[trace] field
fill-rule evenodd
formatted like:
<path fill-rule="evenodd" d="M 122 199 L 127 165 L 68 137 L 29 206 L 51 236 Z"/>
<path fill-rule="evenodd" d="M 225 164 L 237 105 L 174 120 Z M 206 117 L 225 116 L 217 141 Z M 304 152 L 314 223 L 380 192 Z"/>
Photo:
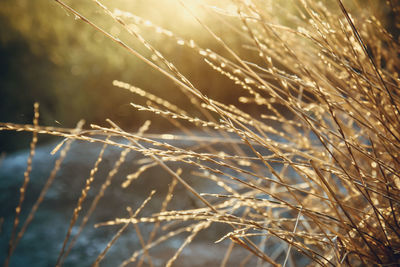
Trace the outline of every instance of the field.
<path fill-rule="evenodd" d="M 152 21 L 131 10 L 94 0 L 82 5 L 55 0 L 57 7 L 71 16 L 63 24 L 79 25 L 103 38 L 92 54 L 120 62 L 114 67 L 123 66 L 131 58 L 141 63 L 125 69 L 104 88 L 92 94 L 98 99 L 85 107 L 89 121 L 77 120 L 75 127 L 54 122 L 50 112 L 45 113 L 47 126 L 41 122 L 41 103 L 33 103 L 33 123 L 1 122 L 0 131 L 13 135 L 22 132 L 31 136 L 29 153 L 12 153 L 2 158 L 0 188 L 3 193 L 1 255 L 5 266 L 45 265 L 200 266 L 400 266 L 400 80 L 399 3 L 395 1 L 313 1 L 309 0 L 277 1 L 177 1 L 162 19 L 169 20 L 164 26 L 156 24 L 162 8 L 147 7 L 153 14 Z M 38 258 L 28 256 L 29 246 L 41 243 L 57 249 L 40 249 Z M 88 72 L 77 63 L 73 72 L 83 79 Z M 56 137 L 50 145 L 38 145 L 38 139 Z M 79 99 L 79 89 L 69 98 L 58 97 L 66 103 L 75 96 Z M 121 117 L 111 113 L 122 106 L 125 114 Z M 125 58 L 114 55 L 109 49 L 117 49 Z M 11 166 L 19 166 L 22 158 L 26 160 L 16 172 Z M 86 105 L 83 98 L 72 106 Z M 86 46 L 84 59 L 91 56 Z M 19 178 L 11 178 L 11 172 L 18 173 Z M 59 115 L 68 118 L 68 110 Z"/>

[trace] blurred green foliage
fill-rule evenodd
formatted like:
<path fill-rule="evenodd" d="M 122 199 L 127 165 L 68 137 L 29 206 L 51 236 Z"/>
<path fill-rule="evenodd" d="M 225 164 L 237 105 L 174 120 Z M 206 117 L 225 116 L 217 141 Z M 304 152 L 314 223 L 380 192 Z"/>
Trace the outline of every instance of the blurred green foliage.
<path fill-rule="evenodd" d="M 2 27 L 0 34 L 0 56 L 2 60 L 0 72 L 0 122 L 31 123 L 33 112 L 33 103 L 37 100 L 40 104 L 41 117 L 40 124 L 72 128 L 79 119 L 84 118 L 87 122 L 104 124 L 104 118 L 111 118 L 126 128 L 135 129 L 146 119 L 154 119 L 152 114 L 135 112 L 129 104 L 133 97 L 137 103 L 137 97 L 123 90 L 112 86 L 112 81 L 116 79 L 125 81 L 168 99 L 183 108 L 190 108 L 187 100 L 176 89 L 174 84 L 166 79 L 122 48 L 83 22 L 75 18 L 54 1 L 44 0 L 3 0 L 0 9 L 0 23 Z M 211 69 L 193 52 L 179 46 L 174 42 L 156 34 L 144 32 L 145 36 L 175 63 L 183 73 L 191 77 L 194 84 L 204 88 L 225 86 L 226 79 L 210 80 Z M 179 19 L 187 19 L 188 15 L 183 11 L 165 7 L 176 1 L 164 1 L 164 8 L 156 1 L 120 1 L 103 1 L 112 11 L 114 7 L 123 7 L 167 28 L 174 27 L 184 35 L 193 30 L 194 19 L 190 22 L 178 23 Z M 68 2 L 68 4 L 108 31 L 118 36 L 146 56 L 151 56 L 138 41 L 124 33 L 124 30 L 91 1 Z M 14 133 L 6 133 L 2 132 L 0 136 L 0 151 L 8 151 L 28 146 L 29 136 L 22 138 Z M 153 130 L 169 127 L 165 121 L 153 125 Z M 213 97 L 222 91 L 208 90 Z M 197 25 L 196 35 L 201 34 L 201 26 Z M 204 44 L 211 45 L 204 38 L 200 38 Z M 175 15 L 175 11 L 184 15 L 180 17 Z M 164 16 L 159 16 L 162 9 Z"/>
<path fill-rule="evenodd" d="M 2 0 L 0 7 L 0 59 L 0 122 L 31 123 L 34 101 L 40 102 L 41 124 L 65 127 L 73 127 L 77 121 L 83 118 L 89 123 L 104 124 L 105 118 L 110 118 L 129 130 L 134 130 L 147 119 L 156 121 L 150 129 L 154 131 L 167 130 L 171 125 L 165 120 L 160 119 L 149 113 L 137 112 L 128 104 L 134 99 L 134 103 L 141 103 L 138 97 L 111 85 L 113 80 L 122 80 L 166 99 L 186 110 L 190 110 L 190 102 L 180 92 L 173 83 L 88 25 L 70 14 L 53 0 Z M 148 41 L 165 54 L 192 83 L 210 97 L 224 102 L 236 104 L 241 90 L 232 90 L 235 86 L 231 81 L 214 71 L 193 51 L 176 44 L 174 40 L 166 38 L 146 28 L 142 28 L 141 32 Z M 132 12 L 188 39 L 194 39 L 200 46 L 214 50 L 227 56 L 226 52 L 176 0 L 139 0 L 135 1 L 123 0 L 106 0 L 102 2 L 111 10 L 117 8 Z M 65 1 L 92 21 L 116 36 L 150 59 L 151 55 L 134 37 L 128 35 L 125 30 L 107 15 L 92 1 Z M 257 62 L 255 53 L 246 48 L 246 40 L 221 22 L 218 17 L 193 9 L 213 30 L 244 58 Z M 30 136 L 1 132 L 0 137 L 0 151 L 8 151 L 28 147 Z M 289 0 L 282 8 L 282 2 L 276 12 L 278 19 L 280 12 L 286 12 L 290 5 Z M 223 1 L 208 1 L 225 8 Z"/>

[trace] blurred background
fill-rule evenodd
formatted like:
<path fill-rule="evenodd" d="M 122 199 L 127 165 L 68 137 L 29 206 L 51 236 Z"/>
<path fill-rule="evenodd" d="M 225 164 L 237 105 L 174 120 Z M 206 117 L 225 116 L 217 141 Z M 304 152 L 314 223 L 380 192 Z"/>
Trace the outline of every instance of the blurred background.
<path fill-rule="evenodd" d="M 105 124 L 105 119 L 109 118 L 118 123 L 127 130 L 134 130 L 147 119 L 153 119 L 151 131 L 167 131 L 172 127 L 166 120 L 160 119 L 147 112 L 136 112 L 129 102 L 144 103 L 142 99 L 122 89 L 112 86 L 112 80 L 122 80 L 168 100 L 186 110 L 190 109 L 190 102 L 180 92 L 172 82 L 100 33 L 65 10 L 53 0 L 2 0 L 0 7 L 0 122 L 31 123 L 33 114 L 33 102 L 40 102 L 40 124 L 64 127 L 73 127 L 81 119 L 85 119 L 88 123 Z M 175 40 L 163 36 L 147 28 L 141 28 L 141 32 L 149 42 L 166 55 L 193 84 L 208 96 L 226 103 L 237 103 L 237 97 L 244 92 L 231 89 L 237 87 L 230 81 L 210 68 L 196 52 L 185 47 L 177 45 Z M 131 12 L 188 39 L 194 39 L 200 46 L 209 48 L 225 55 L 227 54 L 193 17 L 175 0 L 158 1 L 154 0 L 106 0 L 102 1 L 112 12 L 116 7 Z M 65 1 L 92 21 L 150 58 L 151 54 L 134 38 L 128 35 L 122 27 L 116 23 L 92 1 Z M 185 1 L 201 20 L 206 23 L 234 49 L 240 50 L 240 55 L 248 60 L 256 60 L 257 55 L 251 50 L 244 48 L 246 44 L 241 35 L 235 34 L 211 13 L 191 4 L 197 1 Z M 30 134 L 10 132 L 0 132 L 0 152 L 8 152 L 29 147 Z M 373 1 L 375 6 L 371 5 L 371 1 L 360 1 L 384 14 L 388 9 L 384 1 Z M 282 7 L 275 12 L 278 17 L 290 9 L 291 1 L 278 4 Z M 208 1 L 213 5 L 218 5 L 229 11 L 230 6 L 224 1 Z M 390 13 L 388 27 L 393 30 L 395 21 Z M 44 142 L 52 137 L 41 136 L 39 141 Z M 247 109 L 257 108 L 247 105 Z"/>
<path fill-rule="evenodd" d="M 3 0 L 0 6 L 0 59 L 0 122 L 32 123 L 34 101 L 40 102 L 40 124 L 62 127 L 74 127 L 80 119 L 85 119 L 87 123 L 105 124 L 105 119 L 109 118 L 120 124 L 124 129 L 134 130 L 147 119 L 156 119 L 152 114 L 145 112 L 136 112 L 129 102 L 144 103 L 139 97 L 112 85 L 112 80 L 122 80 L 159 96 L 164 97 L 182 108 L 188 108 L 190 102 L 180 94 L 175 85 L 170 81 L 103 35 L 65 10 L 53 0 Z M 175 0 L 159 1 L 140 0 L 136 1 L 119 0 L 102 2 L 112 11 L 117 7 L 140 16 L 189 39 L 193 38 L 200 40 L 199 44 L 209 47 L 215 46 L 212 40 L 202 28 Z M 185 74 L 189 76 L 194 84 L 200 88 L 219 88 L 206 92 L 209 96 L 218 98 L 218 93 L 224 92 L 223 87 L 228 85 L 225 78 L 215 74 L 216 79 L 210 79 L 213 72 L 196 53 L 153 31 L 144 29 L 140 32 Z M 129 45 L 150 58 L 151 54 L 136 40 L 130 36 L 102 10 L 91 1 L 66 2 L 92 21 L 123 40 Z M 6 152 L 29 147 L 31 135 L 0 132 L 0 151 Z M 153 124 L 151 129 L 155 131 L 172 127 L 165 121 L 161 120 Z M 39 140 L 44 141 L 51 137 L 41 136 Z"/>

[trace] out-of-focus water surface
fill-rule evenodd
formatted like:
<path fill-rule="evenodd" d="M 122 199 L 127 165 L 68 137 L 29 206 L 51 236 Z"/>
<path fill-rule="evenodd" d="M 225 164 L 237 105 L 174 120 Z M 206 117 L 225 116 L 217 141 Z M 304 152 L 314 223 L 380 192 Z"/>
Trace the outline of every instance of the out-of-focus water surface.
<path fill-rule="evenodd" d="M 100 151 L 102 145 L 76 141 L 71 148 L 34 218 L 11 258 L 10 266 L 54 266 L 56 262 L 79 196 Z M 65 266 L 90 266 L 121 226 L 110 226 L 94 228 L 94 224 L 120 217 L 124 218 L 129 217 L 126 206 L 136 210 L 152 190 L 156 189 L 156 194 L 139 216 L 144 217 L 159 211 L 172 179 L 170 175 L 158 167 L 153 167 L 145 172 L 127 188 L 120 187 L 127 175 L 137 170 L 146 159 L 137 152 L 130 152 L 92 216 L 65 262 Z M 3 263 L 6 255 L 17 203 L 19 196 L 19 189 L 23 182 L 23 176 L 26 166 L 29 150 L 23 150 L 8 155 L 0 164 L 0 214 L 4 219 L 0 236 L 0 258 Z M 197 236 L 191 245 L 186 248 L 174 266 L 192 266 L 219 265 L 227 248 L 225 241 L 216 245 L 213 243 L 229 231 L 229 227 L 216 224 Z M 58 143 L 52 143 L 37 148 L 25 201 L 22 210 L 21 221 L 24 222 L 30 209 L 41 191 L 59 155 L 49 154 Z M 142 247 L 133 226 L 127 229 L 105 257 L 102 266 L 109 266 L 121 263 Z M 100 189 L 101 185 L 119 157 L 121 150 L 110 146 L 106 151 L 81 212 L 84 215 Z M 183 233 L 150 250 L 152 261 L 156 266 L 164 265 L 181 245 L 189 233 Z M 178 183 L 168 209 L 182 209 L 202 207 L 201 203 Z M 194 168 L 180 165 L 183 169 L 182 177 L 200 192 L 218 193 L 218 188 L 214 184 L 193 175 Z M 230 260 L 234 265 L 247 255 L 244 250 L 236 248 Z M 155 224 L 139 224 L 142 235 L 146 241 Z M 80 216 L 72 232 L 72 237 L 77 232 L 82 216 Z M 178 169 L 177 164 L 167 163 L 173 169 Z M 165 233 L 178 229 L 172 225 Z M 146 259 L 145 266 L 150 263 Z"/>

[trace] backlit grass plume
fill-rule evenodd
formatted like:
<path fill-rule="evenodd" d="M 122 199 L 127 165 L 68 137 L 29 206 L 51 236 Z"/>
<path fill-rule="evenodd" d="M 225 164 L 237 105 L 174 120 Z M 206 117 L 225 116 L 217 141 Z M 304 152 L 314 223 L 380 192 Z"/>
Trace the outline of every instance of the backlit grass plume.
<path fill-rule="evenodd" d="M 219 46 L 219 52 L 200 46 L 196 40 L 187 39 L 131 13 L 119 10 L 110 10 L 99 1 L 92 1 L 145 48 L 151 56 L 137 51 L 126 42 L 114 36 L 61 1 L 55 0 L 66 10 L 148 64 L 176 84 L 176 89 L 185 95 L 193 107 L 187 110 L 174 104 L 174 99 L 163 99 L 123 81 L 114 81 L 113 85 L 145 99 L 145 104 L 131 103 L 132 109 L 159 114 L 178 128 L 175 133 L 147 134 L 148 124 L 136 133 L 127 132 L 109 119 L 107 126 L 91 125 L 91 129 L 76 130 L 7 123 L 1 123 L 1 130 L 32 131 L 34 135 L 33 150 L 37 133 L 61 136 L 69 140 L 80 140 L 124 148 L 121 157 L 103 185 L 104 189 L 109 185 L 119 165 L 130 150 L 138 151 L 150 159 L 126 178 L 123 187 L 127 187 L 147 169 L 159 166 L 165 170 L 165 179 L 174 179 L 158 211 L 149 216 L 141 216 L 139 211 L 126 217 L 98 223 L 97 227 L 120 225 L 119 237 L 128 225 L 154 224 L 154 230 L 147 241 L 136 228 L 143 248 L 123 261 L 123 266 L 136 262 L 151 262 L 152 248 L 182 232 L 190 232 L 179 249 L 164 264 L 171 266 L 191 241 L 215 224 L 227 226 L 210 240 L 226 247 L 226 254 L 220 257 L 222 267 L 228 262 L 234 247 L 249 251 L 248 257 L 243 259 L 243 265 L 255 259 L 276 266 L 301 266 L 305 265 L 340 266 L 380 265 L 395 266 L 400 264 L 400 78 L 400 47 L 394 27 L 389 32 L 389 23 L 364 7 L 364 1 L 328 1 L 294 0 L 282 7 L 277 1 L 232 1 L 219 8 L 202 2 L 195 4 L 222 25 L 227 32 L 219 34 L 182 1 L 185 8 Z M 223 76 L 232 83 L 225 88 L 199 88 L 192 84 L 190 75 L 184 75 L 168 56 L 142 36 L 143 30 L 147 34 L 162 35 L 205 61 L 217 76 Z M 177 182 L 200 203 L 201 207 L 188 210 L 180 210 L 168 205 Z M 174 163 L 195 168 L 190 174 L 200 180 L 207 180 L 214 185 L 206 192 L 189 183 L 170 164 Z M 61 265 L 69 253 L 68 241 L 91 182 L 90 176 L 79 200 L 57 264 Z M 397 1 L 380 2 L 380 8 L 387 10 L 387 18 L 399 16 Z M 204 91 L 227 90 L 223 94 L 236 96 L 231 102 L 209 98 Z M 114 239 L 94 263 L 99 264 Z M 11 253 L 15 245 L 15 233 L 10 242 Z M 174 221 L 174 230 L 164 229 Z M 229 36 L 235 36 L 233 43 L 229 42 Z M 185 145 L 189 141 L 197 145 Z"/>

